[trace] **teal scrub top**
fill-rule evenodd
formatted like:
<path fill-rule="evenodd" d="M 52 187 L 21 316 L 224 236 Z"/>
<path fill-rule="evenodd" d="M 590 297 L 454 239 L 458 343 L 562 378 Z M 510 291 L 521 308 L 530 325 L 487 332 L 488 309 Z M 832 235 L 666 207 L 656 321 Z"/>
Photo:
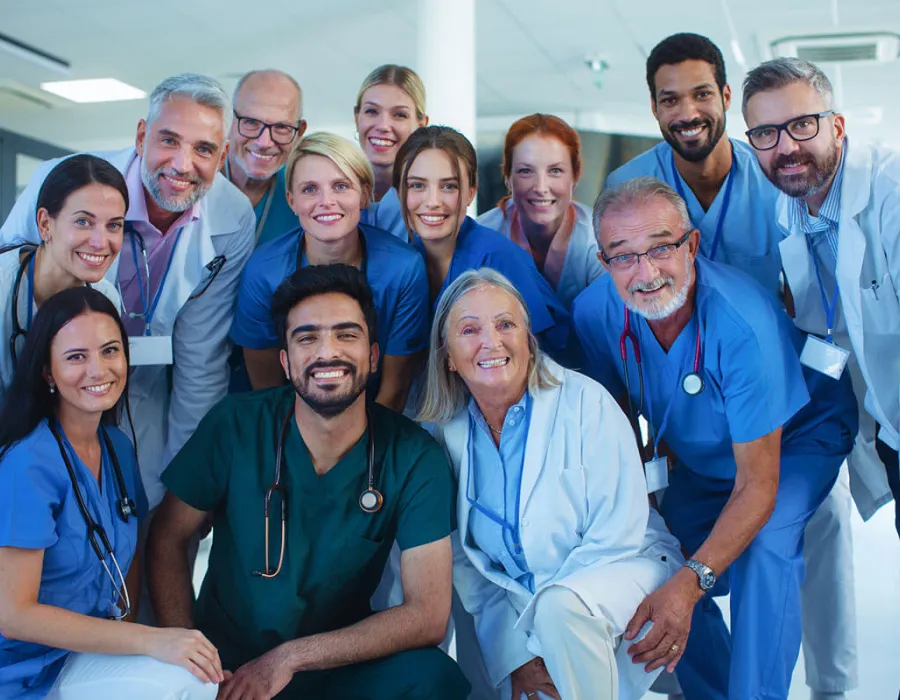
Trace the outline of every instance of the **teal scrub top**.
<path fill-rule="evenodd" d="M 258 228 L 260 221 L 264 219 L 262 227 L 259 231 L 256 241 L 257 246 L 277 238 L 286 233 L 295 229 L 298 224 L 297 216 L 287 203 L 286 190 L 285 168 L 283 167 L 276 173 L 274 188 L 267 192 L 254 208 Z"/>
<path fill-rule="evenodd" d="M 213 513 L 214 538 L 207 571 L 195 608 L 195 625 L 217 646 L 224 665 L 231 670 L 289 640 L 346 627 L 371 615 L 369 600 L 376 589 L 394 541 L 404 550 L 440 540 L 451 533 L 455 492 L 451 470 L 439 445 L 422 429 L 406 417 L 374 404 L 369 408 L 375 430 L 375 486 L 384 496 L 383 508 L 376 514 L 364 513 L 357 502 L 367 483 L 367 434 L 327 473 L 318 477 L 294 419 L 288 422 L 281 476 L 288 505 L 284 562 L 279 576 L 268 580 L 250 573 L 265 568 L 263 498 L 273 481 L 278 437 L 285 416 L 293 410 L 295 393 L 291 386 L 228 397 L 210 411 L 164 473 L 163 482 L 174 495 L 192 507 Z M 280 503 L 275 497 L 270 516 L 269 562 L 272 569 L 277 566 L 281 543 Z"/>

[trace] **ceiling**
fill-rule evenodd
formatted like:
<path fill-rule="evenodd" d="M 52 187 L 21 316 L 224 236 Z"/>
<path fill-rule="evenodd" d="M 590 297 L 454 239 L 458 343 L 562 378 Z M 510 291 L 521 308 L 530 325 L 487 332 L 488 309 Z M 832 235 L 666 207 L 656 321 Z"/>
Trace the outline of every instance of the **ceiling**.
<path fill-rule="evenodd" d="M 739 87 L 746 69 L 769 57 L 766 46 L 774 38 L 817 31 L 874 30 L 900 32 L 900 1 L 888 0 L 701 0 L 684 7 L 662 0 L 476 0 L 477 110 L 480 130 L 502 131 L 517 116 L 536 111 L 554 112 L 584 129 L 652 135 L 659 133 L 650 114 L 644 76 L 644 57 L 658 40 L 676 31 L 693 31 L 710 36 L 724 51 L 736 105 L 740 104 Z M 114 77 L 148 91 L 165 76 L 190 70 L 218 77 L 230 92 L 240 74 L 255 68 L 276 67 L 295 75 L 305 90 L 305 116 L 312 127 L 352 134 L 352 107 L 360 81 L 374 66 L 391 61 L 416 67 L 417 0 L 344 0 L 340 3 L 287 0 L 271 0 L 258 6 L 232 0 L 158 0 L 152 4 L 101 0 L 75 4 L 68 0 L 0 0 L 3 33 L 72 62 L 71 78 Z M 39 83 L 60 78 L 52 72 L 0 51 L 0 127 L 71 149 L 115 147 L 130 143 L 146 107 L 145 101 L 77 105 L 41 92 Z M 880 64 L 826 65 L 854 137 L 900 145 L 900 61 Z M 610 64 L 598 89 L 584 57 L 597 56 Z M 733 136 L 745 130 L 737 107 L 728 114 Z M 10 94 L 9 88 L 46 102 L 47 106 Z M 742 66 L 732 47 L 735 42 L 747 65 Z"/>

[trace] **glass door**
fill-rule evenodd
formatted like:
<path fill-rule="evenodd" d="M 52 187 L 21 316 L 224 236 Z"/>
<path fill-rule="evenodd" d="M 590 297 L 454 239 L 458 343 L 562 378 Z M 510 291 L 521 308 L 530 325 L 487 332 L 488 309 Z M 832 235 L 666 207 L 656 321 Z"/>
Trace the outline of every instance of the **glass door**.
<path fill-rule="evenodd" d="M 18 196 L 23 191 L 35 169 L 44 161 L 68 155 L 70 151 L 51 144 L 0 129 L 0 222 L 5 220 Z"/>

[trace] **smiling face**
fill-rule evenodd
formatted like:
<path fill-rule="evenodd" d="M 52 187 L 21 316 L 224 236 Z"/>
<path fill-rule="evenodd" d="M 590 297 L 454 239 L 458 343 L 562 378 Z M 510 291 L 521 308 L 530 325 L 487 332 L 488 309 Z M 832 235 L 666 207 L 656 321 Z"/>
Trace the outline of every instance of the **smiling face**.
<path fill-rule="evenodd" d="M 399 149 L 415 129 L 426 124 L 426 118 L 420 121 L 417 117 L 414 101 L 404 90 L 394 85 L 383 84 L 371 87 L 363 93 L 359 108 L 355 116 L 360 145 L 373 167 L 392 167 Z"/>
<path fill-rule="evenodd" d="M 151 124 L 142 119 L 138 125 L 136 143 L 137 153 L 142 156 L 141 173 L 142 183 L 158 207 L 168 212 L 182 212 L 188 209 L 209 191 L 227 153 L 223 117 L 219 110 L 199 104 L 185 97 L 172 97 L 163 103 L 155 120 Z"/>
<path fill-rule="evenodd" d="M 651 102 L 652 111 L 659 124 L 662 136 L 681 157 L 690 162 L 701 162 L 711 153 L 725 132 L 725 113 L 730 105 L 731 95 L 730 87 L 726 84 L 721 93 L 716 83 L 714 66 L 704 61 L 691 59 L 677 64 L 667 64 L 660 67 L 655 76 L 656 93 Z"/>
<path fill-rule="evenodd" d="M 50 365 L 46 371 L 48 382 L 55 386 L 59 396 L 59 418 L 63 421 L 66 415 L 91 414 L 101 414 L 115 405 L 125 388 L 127 380 L 127 362 L 124 351 L 123 340 L 118 324 L 108 315 L 92 311 L 88 311 L 74 318 L 61 328 L 51 342 L 50 353 Z"/>
<path fill-rule="evenodd" d="M 518 397 L 525 392 L 532 355 L 529 347 L 527 323 L 524 310 L 519 302 L 505 290 L 489 285 L 482 285 L 465 294 L 458 300 L 449 314 L 445 335 L 447 340 L 449 368 L 458 374 L 479 404 L 501 396 Z"/>
<path fill-rule="evenodd" d="M 618 293 L 628 308 L 650 320 L 661 320 L 674 313 L 684 305 L 694 279 L 693 265 L 699 243 L 699 232 L 693 230 L 687 242 L 676 249 L 665 259 L 652 260 L 642 255 L 635 266 L 622 270 L 614 264 L 603 263 L 610 272 Z M 665 199 L 654 197 L 636 206 L 620 210 L 615 209 L 605 212 L 600 223 L 599 235 L 602 252 L 608 257 L 631 253 L 644 253 L 655 247 L 674 244 L 684 236 L 684 227 L 677 209 Z"/>
<path fill-rule="evenodd" d="M 518 213 L 535 224 L 555 231 L 560 227 L 571 203 L 575 184 L 572 160 L 572 155 L 566 145 L 556 138 L 536 134 L 523 139 L 513 150 L 509 187 Z"/>
<path fill-rule="evenodd" d="M 126 211 L 125 202 L 120 192 L 111 186 L 97 183 L 91 183 L 71 193 L 55 218 L 50 216 L 46 209 L 42 208 L 37 211 L 38 227 L 49 259 L 69 275 L 82 282 L 97 283 L 103 278 L 122 246 L 124 219 Z"/>
<path fill-rule="evenodd" d="M 411 164 L 406 175 L 406 206 L 412 230 L 426 243 L 444 240 L 458 234 L 466 209 L 473 201 L 477 190 L 471 186 L 465 164 L 460 160 L 457 165 L 458 177 L 454 172 L 450 155 L 441 149 L 430 148 L 419 153 Z"/>
<path fill-rule="evenodd" d="M 779 189 L 792 197 L 810 197 L 820 192 L 829 185 L 838 167 L 844 136 L 844 116 L 837 114 L 819 118 L 819 133 L 812 139 L 798 142 L 782 131 L 774 148 L 762 151 L 755 151 L 762 170 L 770 181 Z M 800 81 L 782 88 L 761 92 L 752 96 L 747 104 L 745 119 L 749 130 L 764 125 L 781 124 L 801 116 L 822 113 L 828 109 L 822 96 L 811 87 Z"/>
<path fill-rule="evenodd" d="M 378 344 L 370 344 L 365 318 L 358 302 L 345 294 L 329 293 L 308 298 L 297 304 L 287 316 L 287 350 L 280 351 L 282 366 L 297 395 L 315 412 L 326 417 L 338 415 L 351 406 L 364 392 L 371 373 L 375 371 L 378 361 Z"/>
<path fill-rule="evenodd" d="M 339 240 L 356 232 L 359 224 L 360 210 L 366 205 L 365 196 L 357 179 L 344 173 L 330 158 L 318 155 L 305 155 L 295 165 L 287 194 L 288 203 L 297 216 L 304 232 L 319 241 L 329 243 Z"/>
<path fill-rule="evenodd" d="M 293 83 L 284 76 L 273 72 L 261 72 L 246 79 L 234 100 L 234 112 L 244 119 L 246 132 L 256 122 L 300 128 L 289 143 L 279 143 L 273 140 L 270 128 L 264 128 L 256 138 L 247 138 L 240 133 L 238 116 L 233 118 L 229 134 L 231 146 L 231 162 L 241 168 L 250 180 L 267 181 L 283 166 L 292 146 L 305 130 L 306 124 L 301 118 L 301 97 Z"/>

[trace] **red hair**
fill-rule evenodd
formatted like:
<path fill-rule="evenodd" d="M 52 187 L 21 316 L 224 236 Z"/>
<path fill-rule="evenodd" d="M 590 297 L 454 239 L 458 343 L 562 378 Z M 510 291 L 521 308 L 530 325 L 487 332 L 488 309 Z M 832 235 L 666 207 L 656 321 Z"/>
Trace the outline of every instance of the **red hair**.
<path fill-rule="evenodd" d="M 556 116 L 547 114 L 536 113 L 520 119 L 513 123 L 509 129 L 505 138 L 501 168 L 504 179 L 508 181 L 511 175 L 513 151 L 523 140 L 533 135 L 537 135 L 556 139 L 569 149 L 573 175 L 575 182 L 579 180 L 582 168 L 581 147 L 580 139 L 577 132 L 563 120 Z M 510 195 L 506 195 L 499 200 L 498 205 L 506 217 L 505 203 L 510 199 Z"/>

